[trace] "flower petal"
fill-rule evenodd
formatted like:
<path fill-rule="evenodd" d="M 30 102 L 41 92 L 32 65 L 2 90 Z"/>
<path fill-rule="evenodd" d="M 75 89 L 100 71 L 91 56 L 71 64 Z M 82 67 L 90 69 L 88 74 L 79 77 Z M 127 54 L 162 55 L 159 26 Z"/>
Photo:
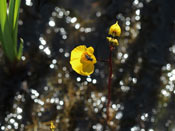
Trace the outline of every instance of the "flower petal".
<path fill-rule="evenodd" d="M 71 57 L 70 60 L 79 59 L 81 58 L 82 53 L 86 51 L 86 46 L 84 45 L 80 45 L 82 46 L 79 46 L 73 49 L 71 53 Z"/>
<path fill-rule="evenodd" d="M 73 70 L 79 74 L 84 76 L 88 76 L 94 72 L 94 64 L 96 63 L 96 59 L 93 53 L 94 51 L 93 47 L 86 48 L 86 46 L 84 45 L 80 45 L 82 46 L 79 46 L 73 49 L 71 53 L 70 63 L 72 67 Z"/>
<path fill-rule="evenodd" d="M 87 50 L 88 53 L 93 54 L 94 52 L 94 48 L 92 47 L 88 47 Z"/>
<path fill-rule="evenodd" d="M 82 71 L 83 65 L 80 61 L 81 60 L 77 59 L 75 60 L 71 60 L 70 63 L 72 67 L 73 70 L 77 72 L 77 73 L 82 75 L 82 74 L 81 71 L 82 73 L 81 69 Z"/>
<path fill-rule="evenodd" d="M 91 75 L 94 71 L 94 64 L 84 64 L 81 72 L 83 75 L 87 76 Z"/>
<path fill-rule="evenodd" d="M 121 29 L 119 25 L 118 26 L 118 22 L 117 22 L 111 26 L 109 30 L 108 34 L 114 36 L 112 37 L 120 36 L 121 32 Z"/>

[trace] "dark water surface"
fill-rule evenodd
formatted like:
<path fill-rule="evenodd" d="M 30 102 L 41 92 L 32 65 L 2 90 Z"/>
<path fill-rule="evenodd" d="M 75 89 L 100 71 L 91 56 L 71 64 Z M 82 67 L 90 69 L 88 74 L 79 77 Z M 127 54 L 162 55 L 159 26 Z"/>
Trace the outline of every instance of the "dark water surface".
<path fill-rule="evenodd" d="M 56 127 L 55 131 L 175 131 L 175 89 L 174 85 L 175 81 L 175 4 L 175 0 L 91 0 L 23 0 L 21 6 L 19 26 L 19 37 L 24 38 L 24 51 L 22 61 L 15 65 L 11 65 L 5 62 L 0 51 L 0 90 L 0 130 L 11 131 L 49 131 L 51 121 Z M 114 24 L 117 20 L 122 29 L 122 34 L 119 40 L 119 45 L 113 53 L 113 75 L 110 114 L 111 118 L 109 123 L 106 124 L 107 83 L 108 71 L 108 64 L 100 61 L 96 65 L 95 72 L 89 77 L 84 77 L 80 76 L 73 71 L 69 63 L 70 52 L 76 46 L 81 44 L 94 47 L 95 51 L 95 56 L 99 59 L 107 59 L 109 54 L 108 44 L 106 38 L 110 25 Z"/>

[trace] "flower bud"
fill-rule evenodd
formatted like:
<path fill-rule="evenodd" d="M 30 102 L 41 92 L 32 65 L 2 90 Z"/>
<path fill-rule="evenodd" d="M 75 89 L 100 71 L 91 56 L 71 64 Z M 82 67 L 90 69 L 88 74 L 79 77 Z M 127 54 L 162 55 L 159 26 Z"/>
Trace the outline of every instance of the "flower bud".
<path fill-rule="evenodd" d="M 120 36 L 121 32 L 121 29 L 119 25 L 118 26 L 118 21 L 110 27 L 108 34 L 114 36 L 112 37 Z"/>

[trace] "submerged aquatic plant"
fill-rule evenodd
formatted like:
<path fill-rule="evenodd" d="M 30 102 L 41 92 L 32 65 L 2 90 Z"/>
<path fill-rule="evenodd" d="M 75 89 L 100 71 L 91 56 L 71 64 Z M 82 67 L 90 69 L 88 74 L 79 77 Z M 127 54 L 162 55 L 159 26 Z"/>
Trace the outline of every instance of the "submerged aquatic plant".
<path fill-rule="evenodd" d="M 96 59 L 93 53 L 94 53 L 94 51 L 93 47 L 88 47 L 88 49 L 85 45 L 81 45 L 79 46 L 78 46 L 72 50 L 71 54 L 70 63 L 71 64 L 74 71 L 75 71 L 79 74 L 84 76 L 88 76 L 92 74 L 94 71 L 94 64 L 96 63 Z"/>
<path fill-rule="evenodd" d="M 5 56 L 10 60 L 8 61 L 12 62 L 16 60 L 20 60 L 22 53 L 23 44 L 23 40 L 21 39 L 20 38 L 20 43 L 19 48 L 17 43 L 18 23 L 19 11 L 21 0 L 10 0 L 8 5 L 6 0 L 0 0 L 0 42 L 2 46 Z"/>

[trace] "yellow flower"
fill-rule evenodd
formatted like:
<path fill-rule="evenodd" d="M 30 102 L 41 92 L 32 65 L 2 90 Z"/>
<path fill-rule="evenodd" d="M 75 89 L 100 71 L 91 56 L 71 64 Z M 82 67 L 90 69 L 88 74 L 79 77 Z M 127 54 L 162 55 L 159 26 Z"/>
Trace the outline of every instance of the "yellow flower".
<path fill-rule="evenodd" d="M 51 121 L 50 126 L 51 131 L 54 131 L 56 127 L 55 126 L 53 122 L 52 123 Z"/>
<path fill-rule="evenodd" d="M 110 27 L 108 34 L 114 36 L 112 37 L 120 36 L 121 32 L 121 29 L 119 25 L 118 24 L 118 20 L 116 23 L 111 26 Z"/>
<path fill-rule="evenodd" d="M 88 76 L 94 72 L 94 64 L 96 63 L 96 59 L 93 53 L 94 53 L 94 51 L 93 47 L 88 47 L 88 49 L 85 45 L 82 45 L 78 46 L 71 51 L 70 63 L 74 71 L 75 71 L 79 74 L 84 76 Z"/>
<path fill-rule="evenodd" d="M 119 45 L 119 43 L 117 39 L 110 37 L 106 37 L 108 41 L 114 45 L 117 45 L 115 46 Z"/>

